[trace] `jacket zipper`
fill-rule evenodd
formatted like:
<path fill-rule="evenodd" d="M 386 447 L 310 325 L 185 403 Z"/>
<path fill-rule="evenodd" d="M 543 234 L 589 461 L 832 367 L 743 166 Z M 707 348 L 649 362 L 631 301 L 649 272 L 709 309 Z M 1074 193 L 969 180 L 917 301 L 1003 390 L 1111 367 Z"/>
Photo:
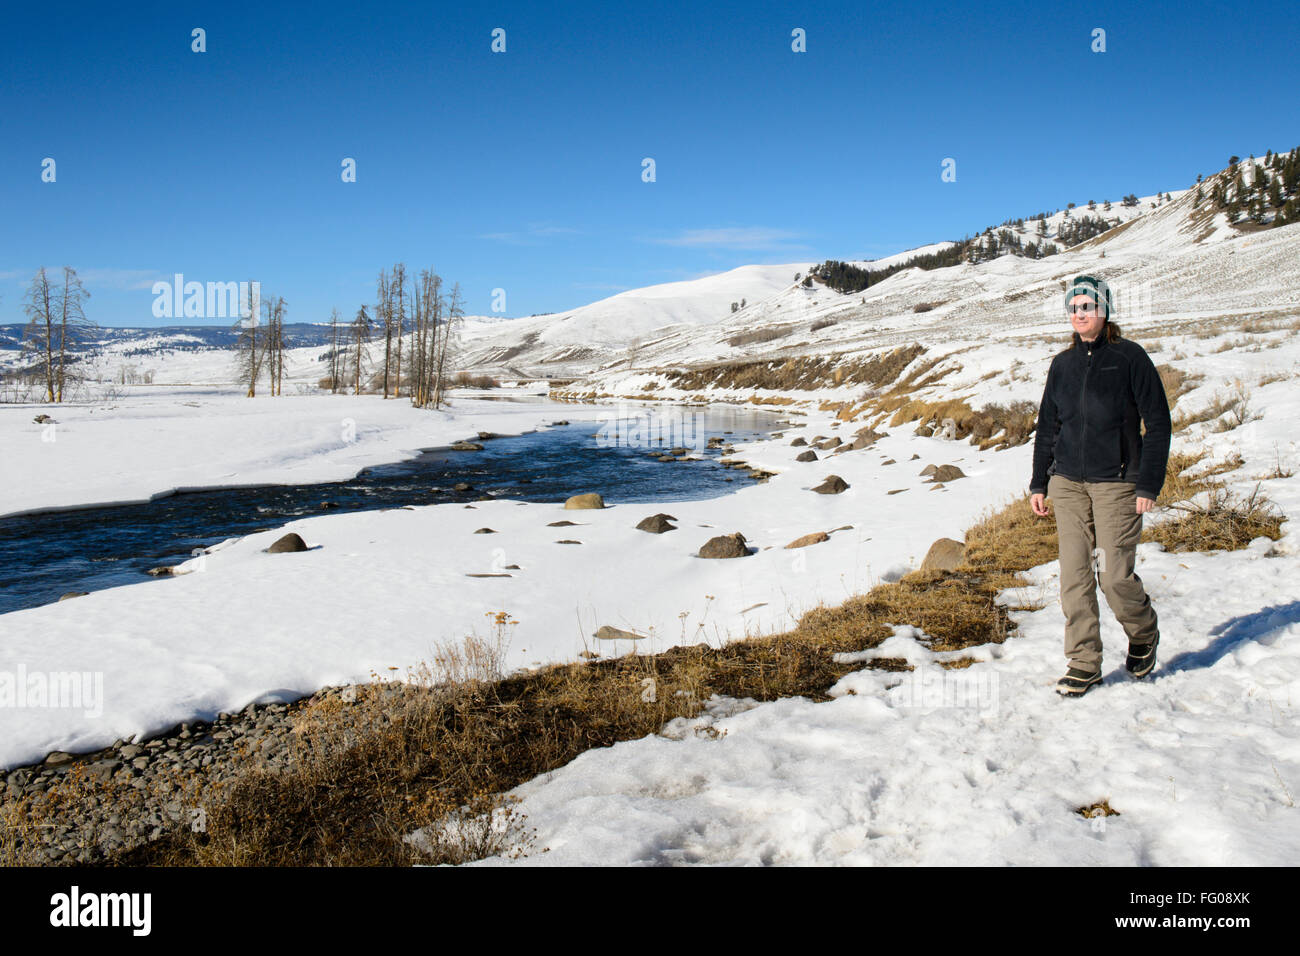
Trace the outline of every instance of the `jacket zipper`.
<path fill-rule="evenodd" d="M 1087 433 L 1087 405 L 1086 388 L 1091 365 L 1092 348 L 1087 348 L 1087 363 L 1081 391 L 1082 419 L 1081 452 L 1082 452 L 1080 464 L 1081 470 L 1081 481 L 1087 482 L 1086 467 Z"/>

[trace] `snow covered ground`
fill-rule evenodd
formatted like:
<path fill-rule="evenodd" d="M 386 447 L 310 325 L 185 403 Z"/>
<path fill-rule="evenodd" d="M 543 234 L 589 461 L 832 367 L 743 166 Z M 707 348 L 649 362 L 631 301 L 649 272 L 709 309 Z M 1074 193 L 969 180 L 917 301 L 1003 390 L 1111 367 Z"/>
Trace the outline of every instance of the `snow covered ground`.
<path fill-rule="evenodd" d="M 1300 552 L 1292 519 L 1277 543 L 1261 537 L 1239 552 L 1166 553 L 1156 543 L 1139 546 L 1136 565 L 1161 619 L 1160 664 L 1148 681 L 1134 682 L 1123 669 L 1126 639 L 1101 597 L 1105 683 L 1080 700 L 1061 700 L 1052 689 L 1064 666 L 1057 562 L 1030 571 L 1031 586 L 1002 594 L 1007 605 L 1043 603 L 1037 612 L 1012 612 L 1020 631 L 1003 645 L 944 655 L 927 651 L 907 621 L 898 621 L 894 638 L 859 657 L 906 657 L 916 669 L 905 674 L 863 669 L 840 680 L 827 704 L 800 698 L 767 703 L 713 699 L 704 717 L 673 722 L 657 735 L 592 751 L 512 792 L 535 835 L 532 854 L 521 859 L 492 858 L 479 865 L 759 864 L 1292 865 L 1300 855 L 1300 723 Z M 1224 475 L 1234 493 L 1263 490 L 1286 516 L 1300 514 L 1300 477 L 1264 478 L 1275 469 L 1300 471 L 1294 424 L 1300 420 L 1296 335 L 1283 330 L 1255 338 L 1262 348 L 1217 349 L 1240 334 L 1169 336 L 1155 358 L 1206 378 L 1180 401 L 1183 413 L 1243 382 L 1258 418 L 1221 434 L 1206 422 L 1175 435 L 1174 450 L 1208 449 L 1206 464 L 1240 453 L 1246 464 Z M 1012 359 L 994 347 L 961 355 L 966 382 Z M 911 494 L 894 500 L 916 522 L 951 504 L 950 496 L 930 493 L 922 503 Z M 1020 350 L 1035 389 L 1041 389 L 1043 356 Z M 1120 815 L 1088 820 L 1074 811 L 1105 800 Z M 948 671 L 938 661 L 963 655 L 978 659 L 970 668 Z M 1027 447 L 984 457 L 1028 462 Z M 865 523 L 872 528 L 890 511 L 888 502 Z M 1023 491 L 1023 481 L 1009 480 L 1006 491 Z M 963 481 L 949 486 L 953 492 L 974 490 Z M 924 461 L 946 458 L 922 451 Z"/>
<path fill-rule="evenodd" d="M 1296 719 L 1300 696 L 1300 561 L 1295 554 L 1264 557 L 1272 543 L 1264 537 L 1246 552 L 1163 554 L 1155 544 L 1139 546 L 1138 569 L 1161 619 L 1160 663 L 1146 682 L 1132 681 L 1124 671 L 1125 635 L 1103 606 L 1104 683 L 1080 700 L 1062 699 L 1050 686 L 1064 669 L 1056 562 L 1035 569 L 1028 597 L 1048 602 L 1036 612 L 1012 612 L 1021 631 L 1006 643 L 945 655 L 930 653 L 904 624 L 873 655 L 907 658 L 916 668 L 909 674 L 863 669 L 840 680 L 826 704 L 795 697 L 767 703 L 714 698 L 705 716 L 671 722 L 660 734 L 585 752 L 569 764 L 511 791 L 535 836 L 533 853 L 519 860 L 494 857 L 478 865 L 635 865 L 706 864 L 1251 866 L 1294 865 L 1300 854 L 1300 727 Z M 1088 820 L 1074 811 L 1103 801 L 1120 815 Z M 936 662 L 947 655 L 979 658 L 969 669 L 945 670 Z"/>

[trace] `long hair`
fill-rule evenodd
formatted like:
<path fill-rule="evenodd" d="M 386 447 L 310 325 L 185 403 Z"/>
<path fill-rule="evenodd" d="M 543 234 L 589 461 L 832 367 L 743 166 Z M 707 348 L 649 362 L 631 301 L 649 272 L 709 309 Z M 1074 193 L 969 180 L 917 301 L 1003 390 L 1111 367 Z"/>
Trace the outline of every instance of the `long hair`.
<path fill-rule="evenodd" d="M 1111 343 L 1122 337 L 1121 327 L 1109 319 L 1107 319 L 1100 334 L 1105 334 L 1107 343 Z M 1070 346 L 1073 346 L 1075 339 L 1075 334 L 1071 332 Z"/>

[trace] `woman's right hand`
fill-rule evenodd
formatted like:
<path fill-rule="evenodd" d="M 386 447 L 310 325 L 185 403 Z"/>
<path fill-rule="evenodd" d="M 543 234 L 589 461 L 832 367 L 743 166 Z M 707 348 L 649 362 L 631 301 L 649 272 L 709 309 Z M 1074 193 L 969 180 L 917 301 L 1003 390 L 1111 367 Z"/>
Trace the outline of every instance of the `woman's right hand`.
<path fill-rule="evenodd" d="M 1031 495 L 1031 507 L 1035 514 L 1039 516 L 1046 516 L 1050 514 L 1049 510 L 1046 506 L 1045 500 L 1046 496 L 1042 493 Z"/>

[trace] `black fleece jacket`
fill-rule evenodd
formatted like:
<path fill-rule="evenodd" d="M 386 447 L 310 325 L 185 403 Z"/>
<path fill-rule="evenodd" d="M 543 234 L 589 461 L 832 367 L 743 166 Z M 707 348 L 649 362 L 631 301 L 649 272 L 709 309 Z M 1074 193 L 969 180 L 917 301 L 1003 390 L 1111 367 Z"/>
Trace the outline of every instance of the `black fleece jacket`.
<path fill-rule="evenodd" d="M 1164 482 L 1171 436 L 1171 419 L 1166 395 L 1154 363 L 1140 345 L 1120 337 L 1108 343 L 1104 327 L 1093 342 L 1085 342 L 1074 332 L 1073 345 L 1053 358 L 1048 374 L 1037 422 L 1030 494 L 1047 493 L 1048 479 L 1053 474 L 1079 481 L 1133 481 L 1138 496 L 1155 500 Z M 1145 427 L 1145 436 L 1139 432 L 1139 416 Z"/>

